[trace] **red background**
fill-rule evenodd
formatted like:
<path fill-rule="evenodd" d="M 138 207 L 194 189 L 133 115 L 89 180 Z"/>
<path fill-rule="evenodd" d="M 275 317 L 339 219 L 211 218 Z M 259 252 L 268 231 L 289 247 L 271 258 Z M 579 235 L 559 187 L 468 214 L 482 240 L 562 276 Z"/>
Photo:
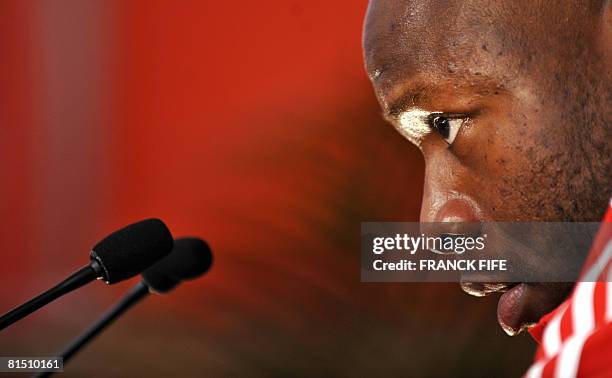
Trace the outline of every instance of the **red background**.
<path fill-rule="evenodd" d="M 29 1 L 5 0 L 0 5 L 0 166 L 1 170 L 0 311 L 4 311 L 36 294 L 87 262 L 87 251 L 97 240 L 118 227 L 152 215 L 164 219 L 176 236 L 195 235 L 208 239 L 216 257 L 211 273 L 165 297 L 152 297 L 123 318 L 71 363 L 64 376 L 195 376 L 276 376 L 349 375 L 446 376 L 450 375 L 517 376 L 527 365 L 534 347 L 525 335 L 510 340 L 495 323 L 496 298 L 476 299 L 464 295 L 456 285 L 362 284 L 359 275 L 359 222 L 369 220 L 417 221 L 424 165 L 418 151 L 382 121 L 362 64 L 360 36 L 366 1 L 270 1 L 258 2 L 73 0 Z M 49 356 L 94 319 L 136 280 L 110 287 L 97 282 L 58 301 L 0 334 L 0 355 Z"/>

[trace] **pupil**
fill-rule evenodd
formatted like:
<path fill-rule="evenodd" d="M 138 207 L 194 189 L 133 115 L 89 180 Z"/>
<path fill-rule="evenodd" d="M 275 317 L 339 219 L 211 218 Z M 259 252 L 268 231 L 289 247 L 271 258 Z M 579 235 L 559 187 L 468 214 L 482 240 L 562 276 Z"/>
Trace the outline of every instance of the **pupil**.
<path fill-rule="evenodd" d="M 447 138 L 449 137 L 450 127 L 449 123 L 449 119 L 445 117 L 436 117 L 434 120 L 433 125 L 436 129 L 441 135 L 442 137 Z"/>

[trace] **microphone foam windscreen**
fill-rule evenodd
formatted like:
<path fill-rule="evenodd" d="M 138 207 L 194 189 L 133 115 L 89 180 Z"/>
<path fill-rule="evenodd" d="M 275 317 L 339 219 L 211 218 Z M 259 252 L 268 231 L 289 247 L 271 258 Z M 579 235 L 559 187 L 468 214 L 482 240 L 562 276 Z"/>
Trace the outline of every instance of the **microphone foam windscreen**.
<path fill-rule="evenodd" d="M 152 218 L 132 224 L 111 234 L 96 244 L 92 249 L 90 256 L 92 260 L 96 260 L 104 270 L 104 279 L 109 285 L 137 275 L 167 255 L 173 248 L 173 238 L 167 227 L 161 220 Z"/>
<path fill-rule="evenodd" d="M 181 281 L 196 278 L 202 275 L 209 269 L 212 264 L 212 254 L 210 249 L 206 242 L 198 238 L 182 238 L 175 240 L 173 251 L 163 259 L 149 268 L 142 274 L 144 282 L 155 292 L 163 293 L 167 292 L 177 286 Z"/>

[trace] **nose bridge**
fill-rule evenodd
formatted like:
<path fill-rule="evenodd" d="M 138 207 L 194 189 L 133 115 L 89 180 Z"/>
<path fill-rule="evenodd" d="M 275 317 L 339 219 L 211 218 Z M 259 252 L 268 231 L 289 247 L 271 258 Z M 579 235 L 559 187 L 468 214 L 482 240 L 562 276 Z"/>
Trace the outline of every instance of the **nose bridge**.
<path fill-rule="evenodd" d="M 423 196 L 420 215 L 420 222 L 480 222 L 478 208 L 470 193 L 466 183 L 469 183 L 469 173 L 448 150 L 439 148 L 425 150 L 425 172 Z"/>
<path fill-rule="evenodd" d="M 424 179 L 423 195 L 420 214 L 420 222 L 435 222 L 436 208 L 439 208 L 439 203 L 443 201 L 444 186 L 437 180 L 440 175 L 436 172 L 434 167 L 426 160 Z"/>

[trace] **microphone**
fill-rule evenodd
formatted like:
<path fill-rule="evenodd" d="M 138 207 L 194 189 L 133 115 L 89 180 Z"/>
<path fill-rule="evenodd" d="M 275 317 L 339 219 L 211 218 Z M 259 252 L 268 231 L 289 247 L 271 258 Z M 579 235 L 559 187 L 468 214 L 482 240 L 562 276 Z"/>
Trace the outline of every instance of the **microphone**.
<path fill-rule="evenodd" d="M 79 270 L 52 288 L 0 317 L 0 331 L 37 310 L 56 299 L 83 286 L 96 279 L 102 279 L 108 284 L 113 284 L 134 276 L 138 274 L 167 255 L 173 248 L 173 238 L 167 227 L 161 220 L 152 218 L 132 224 L 109 235 L 94 246 L 90 254 L 90 263 Z"/>
<path fill-rule="evenodd" d="M 180 238 L 175 241 L 175 245 L 171 253 L 163 259 L 146 270 L 142 273 L 143 281 L 152 291 L 163 294 L 172 290 L 184 280 L 191 280 L 197 278 L 207 272 L 210 268 L 212 264 L 212 253 L 207 243 L 201 239 L 197 238 Z"/>
<path fill-rule="evenodd" d="M 72 357 L 120 316 L 151 293 L 165 294 L 177 287 L 182 281 L 194 279 L 206 273 L 212 265 L 212 253 L 206 242 L 197 238 L 182 238 L 175 240 L 172 252 L 142 273 L 142 280 L 137 284 L 115 305 L 106 312 L 89 328 L 70 343 L 57 357 L 62 357 L 64 366 Z M 37 375 L 37 377 L 49 377 L 53 372 L 47 372 Z"/>

